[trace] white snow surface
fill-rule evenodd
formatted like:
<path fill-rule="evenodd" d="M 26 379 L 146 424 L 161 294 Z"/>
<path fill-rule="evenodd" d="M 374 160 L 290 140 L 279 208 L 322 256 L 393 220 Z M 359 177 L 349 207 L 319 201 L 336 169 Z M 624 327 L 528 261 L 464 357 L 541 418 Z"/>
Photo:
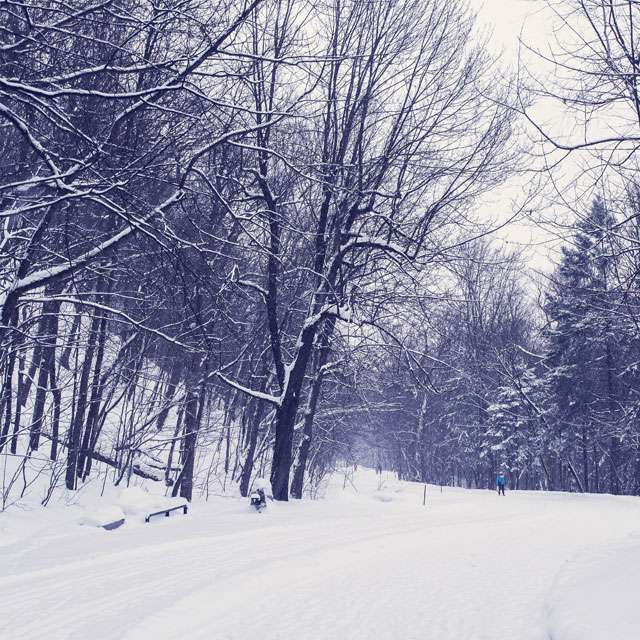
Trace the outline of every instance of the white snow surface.
<path fill-rule="evenodd" d="M 102 527 L 125 519 L 125 513 L 118 505 L 106 505 L 92 508 L 86 508 L 78 520 L 78 524 L 89 526 Z"/>
<path fill-rule="evenodd" d="M 625 542 L 611 545 L 600 551 L 580 554 L 568 561 L 557 577 L 549 601 L 550 627 L 553 632 L 552 639 L 573 640 L 590 640 L 640 638 L 640 535 L 636 535 L 635 543 Z"/>
<path fill-rule="evenodd" d="M 144 524 L 141 517 L 129 518 L 124 526 L 112 531 L 78 525 L 78 506 L 27 510 L 16 507 L 0 515 L 0 638 L 15 640 L 139 640 L 143 639 L 276 640 L 637 640 L 640 636 L 640 502 L 639 498 L 508 491 L 505 498 L 488 491 L 427 487 L 427 507 L 422 506 L 423 485 L 393 482 L 389 473 L 382 482 L 372 471 L 362 469 L 347 481 L 336 475 L 324 499 L 271 504 L 263 514 L 249 508 L 247 499 L 214 496 L 207 502 L 194 503 L 185 517 L 180 511 Z M 105 500 L 105 506 L 121 503 L 156 503 L 135 490 Z"/>

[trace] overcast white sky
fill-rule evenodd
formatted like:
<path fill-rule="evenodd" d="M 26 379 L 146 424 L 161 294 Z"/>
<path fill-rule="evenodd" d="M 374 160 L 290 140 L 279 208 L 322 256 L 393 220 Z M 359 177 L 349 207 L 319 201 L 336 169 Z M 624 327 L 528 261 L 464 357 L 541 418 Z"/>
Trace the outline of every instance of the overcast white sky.
<path fill-rule="evenodd" d="M 539 0 L 470 0 L 470 4 L 478 13 L 479 20 L 492 27 L 494 36 L 493 41 L 498 49 L 504 48 L 506 56 L 516 58 L 518 43 L 518 39 L 521 29 L 525 28 L 524 36 L 526 41 L 533 42 L 538 46 L 545 43 L 550 34 L 546 32 L 550 23 L 544 21 L 544 3 Z"/>
<path fill-rule="evenodd" d="M 553 40 L 552 22 L 544 1 L 540 0 L 469 0 L 472 7 L 478 14 L 479 26 L 491 29 L 493 34 L 490 42 L 504 67 L 516 70 L 518 62 L 519 38 L 534 48 L 546 51 Z M 547 271 L 552 268 L 549 257 L 556 252 L 558 244 L 557 237 L 531 223 L 523 222 L 512 225 L 496 234 L 512 247 L 527 247 L 528 260 L 531 266 Z M 505 186 L 487 197 L 482 207 L 488 216 L 497 217 L 502 220 L 508 218 L 514 208 L 526 203 L 526 193 L 532 179 L 525 177 L 518 177 L 508 181 Z M 521 51 L 523 57 L 527 55 L 525 51 Z M 559 111 L 558 118 L 563 117 Z"/>

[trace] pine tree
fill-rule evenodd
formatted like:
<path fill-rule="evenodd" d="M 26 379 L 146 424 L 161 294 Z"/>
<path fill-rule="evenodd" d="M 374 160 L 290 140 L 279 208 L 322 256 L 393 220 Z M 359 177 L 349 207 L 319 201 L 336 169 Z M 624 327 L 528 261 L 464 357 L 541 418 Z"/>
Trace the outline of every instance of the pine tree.
<path fill-rule="evenodd" d="M 616 424 L 620 417 L 619 400 L 621 391 L 616 375 L 621 361 L 620 352 L 624 334 L 616 309 L 619 305 L 619 294 L 613 286 L 610 234 L 614 221 L 601 198 L 595 198 L 586 218 L 578 221 L 572 243 L 562 249 L 562 260 L 553 278 L 552 289 L 545 308 L 549 321 L 547 332 L 549 355 L 547 363 L 550 367 L 548 378 L 557 402 L 553 439 L 555 452 L 554 483 L 563 489 L 570 488 L 575 483 L 579 490 L 596 492 L 606 488 L 614 494 L 620 491 L 618 471 L 619 446 Z M 608 460 L 608 483 L 603 485 L 601 473 L 604 460 Z"/>

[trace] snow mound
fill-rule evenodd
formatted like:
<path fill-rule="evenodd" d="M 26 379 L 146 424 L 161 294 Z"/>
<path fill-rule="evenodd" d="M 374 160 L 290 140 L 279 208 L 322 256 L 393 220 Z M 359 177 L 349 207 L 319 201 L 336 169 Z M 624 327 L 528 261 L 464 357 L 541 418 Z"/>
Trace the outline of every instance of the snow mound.
<path fill-rule="evenodd" d="M 373 493 L 373 499 L 382 502 L 391 502 L 397 500 L 398 496 L 396 493 L 384 490 L 380 490 Z"/>
<path fill-rule="evenodd" d="M 404 501 L 406 497 L 405 489 L 400 482 L 392 482 L 390 483 L 384 483 L 375 490 L 372 495 L 373 499 L 382 502 L 389 502 Z"/>
<path fill-rule="evenodd" d="M 164 496 L 160 496 L 151 494 L 139 487 L 132 486 L 121 490 L 117 500 L 118 505 L 126 515 L 145 515 L 152 512 L 184 504 L 185 500 L 181 498 L 171 498 Z"/>
<path fill-rule="evenodd" d="M 78 520 L 78 524 L 86 526 L 101 527 L 114 522 L 125 519 L 125 515 L 123 511 L 120 507 L 113 505 L 98 505 L 91 507 L 87 507 L 84 512 Z"/>
<path fill-rule="evenodd" d="M 640 582 L 640 541 L 633 544 L 620 545 L 606 553 L 568 562 L 554 585 L 549 603 L 549 634 L 555 640 L 601 640 L 608 638 L 619 640 L 638 640 L 640 625 L 640 608 L 638 604 L 638 586 Z"/>

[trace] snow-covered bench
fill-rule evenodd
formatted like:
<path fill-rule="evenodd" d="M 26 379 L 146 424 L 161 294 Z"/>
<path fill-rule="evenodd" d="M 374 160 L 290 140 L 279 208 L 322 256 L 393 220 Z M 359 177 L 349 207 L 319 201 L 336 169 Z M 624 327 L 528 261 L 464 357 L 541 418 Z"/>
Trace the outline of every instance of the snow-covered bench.
<path fill-rule="evenodd" d="M 145 522 L 148 523 L 151 517 L 164 514 L 167 517 L 169 517 L 170 512 L 175 510 L 182 509 L 184 514 L 186 515 L 188 510 L 188 504 L 182 504 L 175 506 L 171 507 L 155 512 L 148 514 L 145 518 Z"/>
<path fill-rule="evenodd" d="M 125 522 L 125 513 L 116 505 L 106 505 L 98 503 L 93 503 L 84 508 L 83 513 L 78 521 L 79 524 L 87 526 L 100 527 L 108 531 L 121 527 Z"/>

